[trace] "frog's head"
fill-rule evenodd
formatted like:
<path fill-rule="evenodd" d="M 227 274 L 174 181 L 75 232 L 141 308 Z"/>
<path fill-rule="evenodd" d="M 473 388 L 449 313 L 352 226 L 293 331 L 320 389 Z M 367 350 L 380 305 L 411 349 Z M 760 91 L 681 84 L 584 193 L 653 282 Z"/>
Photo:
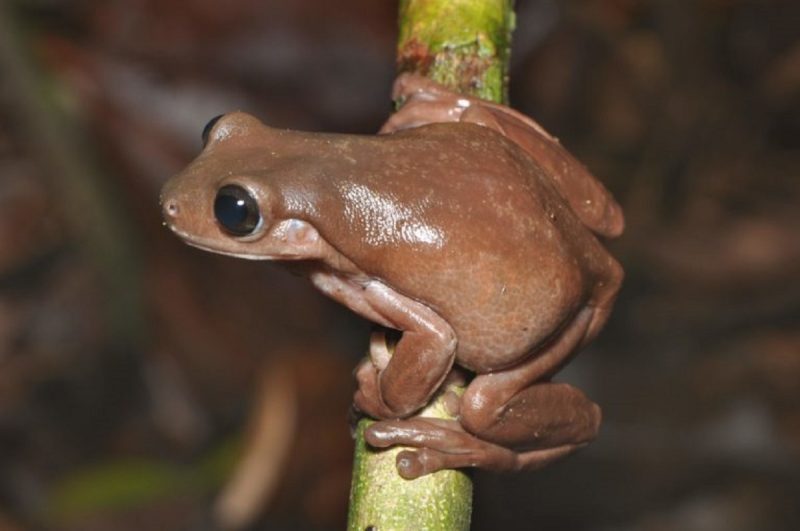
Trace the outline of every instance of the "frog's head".
<path fill-rule="evenodd" d="M 203 130 L 204 149 L 201 154 L 183 171 L 170 179 L 163 187 L 160 198 L 165 225 L 188 244 L 208 251 L 250 259 L 303 259 L 319 237 L 310 224 L 297 220 L 276 220 L 274 214 L 278 200 L 264 169 L 274 157 L 275 145 L 280 143 L 282 132 L 267 127 L 251 116 L 239 111 L 213 118 Z"/>

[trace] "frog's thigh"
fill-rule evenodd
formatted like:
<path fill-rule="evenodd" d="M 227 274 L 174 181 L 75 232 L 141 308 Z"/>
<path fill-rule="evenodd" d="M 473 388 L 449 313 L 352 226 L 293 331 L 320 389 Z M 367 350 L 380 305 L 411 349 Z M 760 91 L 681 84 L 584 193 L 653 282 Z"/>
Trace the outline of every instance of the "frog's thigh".
<path fill-rule="evenodd" d="M 396 292 L 381 282 L 371 281 L 364 287 L 364 298 L 371 308 L 393 327 L 403 332 L 401 337 L 388 364 L 380 376 L 380 391 L 382 400 L 399 416 L 404 416 L 423 406 L 445 378 L 454 361 L 456 345 L 455 333 L 449 323 L 427 306 Z"/>
<path fill-rule="evenodd" d="M 550 448 L 568 444 L 582 444 L 595 437 L 601 417 L 599 407 L 588 399 L 581 391 L 567 384 L 551 383 L 545 380 L 559 368 L 582 341 L 593 318 L 594 310 L 587 307 L 579 313 L 565 330 L 546 348 L 524 363 L 511 369 L 491 374 L 480 375 L 471 382 L 461 401 L 461 423 L 470 432 L 481 438 L 515 449 Z"/>
<path fill-rule="evenodd" d="M 468 414 L 462 416 L 462 421 L 466 428 L 480 438 L 511 448 L 522 450 L 553 448 L 567 444 L 582 444 L 590 441 L 596 436 L 601 418 L 600 408 L 586 397 L 581 391 L 567 384 L 561 383 L 544 383 L 532 385 L 520 391 L 504 404 L 488 404 L 484 407 L 470 410 Z"/>

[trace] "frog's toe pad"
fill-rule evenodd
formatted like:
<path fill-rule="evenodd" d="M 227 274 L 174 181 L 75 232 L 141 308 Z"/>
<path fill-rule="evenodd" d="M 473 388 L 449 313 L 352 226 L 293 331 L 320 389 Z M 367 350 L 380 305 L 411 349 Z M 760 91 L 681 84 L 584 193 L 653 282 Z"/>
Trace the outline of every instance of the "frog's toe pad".
<path fill-rule="evenodd" d="M 399 475 L 406 479 L 415 479 L 421 476 L 447 468 L 446 464 L 448 455 L 436 450 L 428 449 L 420 449 L 415 451 L 407 450 L 400 451 L 396 458 L 396 464 Z"/>

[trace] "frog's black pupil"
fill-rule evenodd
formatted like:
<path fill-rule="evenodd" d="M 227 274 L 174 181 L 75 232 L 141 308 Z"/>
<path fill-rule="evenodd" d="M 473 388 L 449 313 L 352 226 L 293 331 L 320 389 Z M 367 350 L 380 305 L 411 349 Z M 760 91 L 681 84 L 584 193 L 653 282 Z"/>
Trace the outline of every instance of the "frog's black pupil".
<path fill-rule="evenodd" d="M 201 135 L 202 141 L 204 147 L 207 145 L 210 134 L 214 126 L 219 120 L 224 115 L 217 115 L 208 122 L 205 126 L 203 130 Z"/>
<path fill-rule="evenodd" d="M 253 233 L 258 226 L 261 218 L 257 202 L 247 190 L 239 186 L 233 185 L 226 185 L 219 189 L 214 204 L 214 214 L 221 226 L 228 232 L 237 236 L 245 236 Z"/>

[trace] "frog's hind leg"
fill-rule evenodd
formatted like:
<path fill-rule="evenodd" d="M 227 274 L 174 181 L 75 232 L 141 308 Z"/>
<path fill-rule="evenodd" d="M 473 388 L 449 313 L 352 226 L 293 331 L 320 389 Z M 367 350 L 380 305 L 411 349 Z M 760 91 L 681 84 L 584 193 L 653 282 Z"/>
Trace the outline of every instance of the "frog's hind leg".
<path fill-rule="evenodd" d="M 477 467 L 499 471 L 513 471 L 537 469 L 580 448 L 584 444 L 567 444 L 556 447 L 519 452 L 478 438 L 464 430 L 457 421 L 418 417 L 406 420 L 380 421 L 368 427 L 365 433 L 366 440 L 371 446 L 382 448 L 398 445 L 413 447 L 413 450 L 404 450 L 398 453 L 396 460 L 398 471 L 403 478 L 411 479 L 443 469 Z"/>
<path fill-rule="evenodd" d="M 579 390 L 568 384 L 548 381 L 584 342 L 596 322 L 596 308 L 586 307 L 578 313 L 561 333 L 550 341 L 549 345 L 521 364 L 504 371 L 476 376 L 461 399 L 460 419 L 465 429 L 483 439 L 512 448 L 523 450 L 553 448 L 566 444 L 584 444 L 594 438 L 599 428 L 600 409 Z"/>
<path fill-rule="evenodd" d="M 433 419 L 417 419 L 376 423 L 367 430 L 367 441 L 376 446 L 407 445 L 418 448 L 415 455 L 406 452 L 397 467 L 408 477 L 428 473 L 438 469 L 471 466 L 496 470 L 513 470 L 538 468 L 581 447 L 596 436 L 601 418 L 600 409 L 579 390 L 567 384 L 549 382 L 549 378 L 565 361 L 586 336 L 594 317 L 594 308 L 586 308 L 577 314 L 565 329 L 545 348 L 523 364 L 502 372 L 480 375 L 471 382 L 460 403 L 459 422 L 444 423 Z"/>

